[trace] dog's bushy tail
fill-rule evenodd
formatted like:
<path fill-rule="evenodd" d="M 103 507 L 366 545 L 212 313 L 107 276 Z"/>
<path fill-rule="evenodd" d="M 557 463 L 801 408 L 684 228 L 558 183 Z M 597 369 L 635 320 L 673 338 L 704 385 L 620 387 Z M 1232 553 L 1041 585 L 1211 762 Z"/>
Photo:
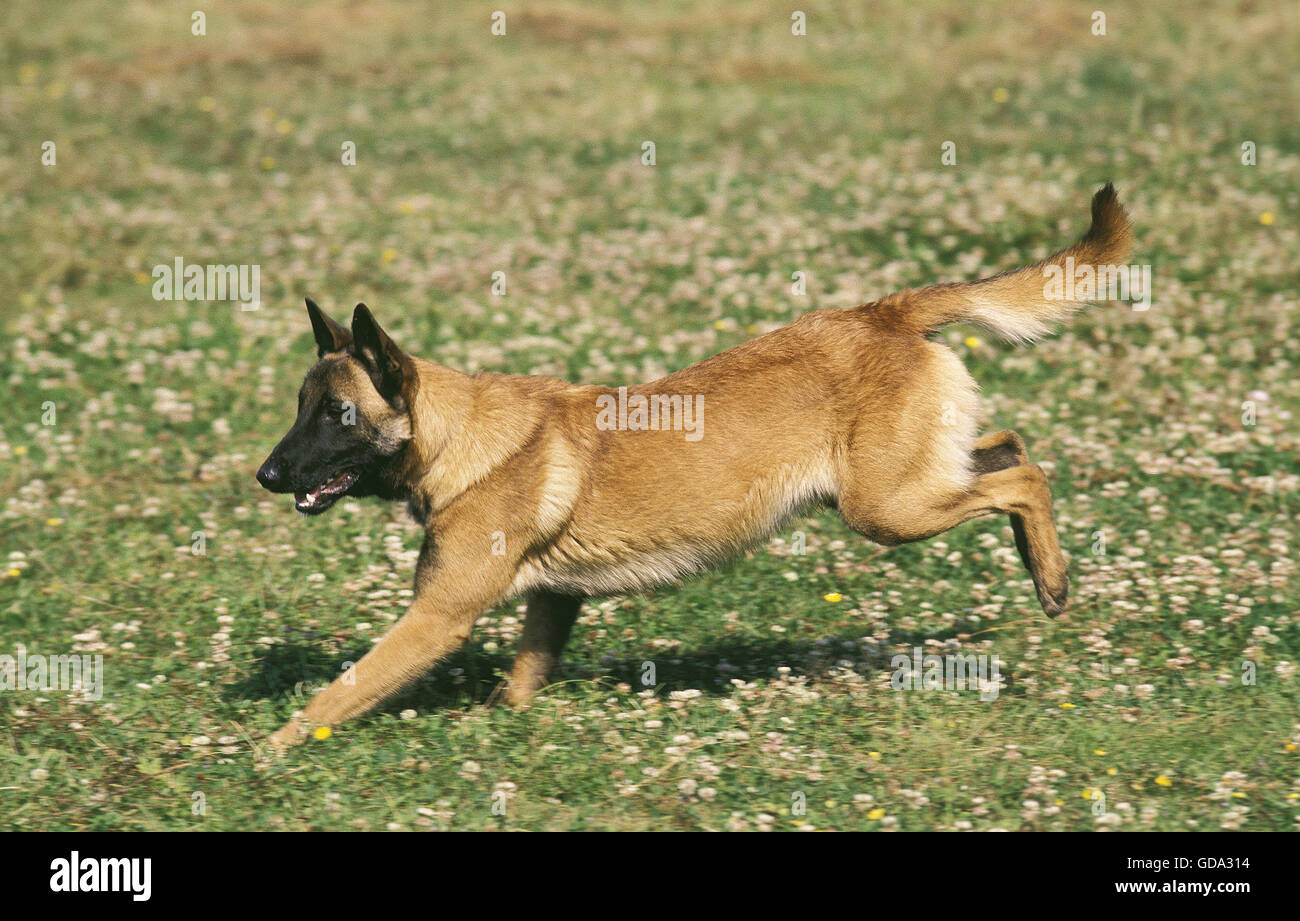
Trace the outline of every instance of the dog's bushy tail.
<path fill-rule="evenodd" d="M 1092 225 L 1079 242 L 1034 265 L 968 283 L 946 284 L 897 292 L 875 305 L 878 309 L 892 311 L 899 322 L 925 333 L 958 321 L 971 321 L 1006 339 L 1017 341 L 1033 340 L 1049 332 L 1052 324 L 1064 319 L 1087 302 L 1059 296 L 1060 284 L 1054 292 L 1049 282 L 1074 272 L 1074 267 L 1125 265 L 1132 243 L 1132 224 L 1113 186 L 1108 182 L 1092 199 Z M 1105 300 L 1105 291 L 1098 293 L 1097 300 Z"/>

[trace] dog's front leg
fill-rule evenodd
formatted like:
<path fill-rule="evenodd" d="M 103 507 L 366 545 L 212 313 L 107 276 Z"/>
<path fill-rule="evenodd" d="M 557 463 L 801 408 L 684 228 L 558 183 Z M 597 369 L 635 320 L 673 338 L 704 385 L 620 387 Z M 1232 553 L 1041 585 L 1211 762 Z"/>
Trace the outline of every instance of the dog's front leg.
<path fill-rule="evenodd" d="M 404 615 L 354 667 L 316 695 L 303 711 L 267 739 L 272 748 L 282 750 L 301 742 L 315 727 L 332 726 L 367 712 L 415 681 L 435 664 L 462 646 L 469 636 L 472 626 L 483 611 L 504 597 L 513 581 L 516 565 L 508 556 L 474 552 L 475 540 L 457 542 L 453 535 L 442 535 L 435 550 L 431 539 L 426 539 L 416 570 L 416 597 Z"/>

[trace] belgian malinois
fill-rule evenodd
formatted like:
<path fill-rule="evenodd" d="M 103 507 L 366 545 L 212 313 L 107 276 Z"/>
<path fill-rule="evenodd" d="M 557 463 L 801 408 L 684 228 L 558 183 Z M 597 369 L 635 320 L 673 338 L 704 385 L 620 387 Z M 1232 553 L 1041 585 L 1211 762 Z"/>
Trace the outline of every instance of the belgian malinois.
<path fill-rule="evenodd" d="M 364 304 L 356 307 L 349 330 L 306 301 L 319 356 L 299 392 L 297 420 L 256 474 L 272 492 L 293 494 L 299 513 L 321 515 L 344 494 L 405 501 L 428 532 L 416 565 L 414 602 L 349 675 L 330 684 L 270 739 L 277 749 L 296 743 L 313 727 L 334 725 L 371 710 L 463 644 L 481 613 L 512 594 L 528 596 L 526 620 L 506 697 L 517 705 L 545 685 L 586 596 L 646 590 L 711 566 L 762 541 L 793 513 L 819 504 L 832 506 L 861 535 L 884 546 L 930 538 L 979 515 L 1006 514 L 1044 612 L 1054 617 L 1064 609 L 1069 583 L 1053 520 L 1048 480 L 1011 430 L 977 437 L 977 387 L 954 352 L 927 336 L 946 324 L 968 320 L 1014 341 L 1038 338 L 1082 303 L 1050 295 L 1044 276 L 1067 265 L 1122 265 L 1131 244 L 1131 224 L 1109 183 L 1092 198 L 1092 226 L 1078 243 L 1038 264 L 974 282 L 910 289 L 855 308 L 816 310 L 781 328 L 647 385 L 619 388 L 580 386 L 545 377 L 462 373 L 410 356 L 387 336 Z"/>

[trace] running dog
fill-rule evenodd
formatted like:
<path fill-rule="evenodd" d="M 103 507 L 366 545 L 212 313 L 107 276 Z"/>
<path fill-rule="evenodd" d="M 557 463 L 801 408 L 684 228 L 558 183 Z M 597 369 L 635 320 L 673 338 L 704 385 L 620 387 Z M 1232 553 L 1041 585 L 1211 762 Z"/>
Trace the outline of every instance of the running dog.
<path fill-rule="evenodd" d="M 794 513 L 818 505 L 832 506 L 857 533 L 882 545 L 924 540 L 981 515 L 1009 515 L 1017 548 L 1048 616 L 1064 611 L 1069 583 L 1053 520 L 1048 480 L 1013 431 L 978 435 L 977 387 L 955 353 L 929 336 L 947 324 L 970 321 L 1014 341 L 1038 338 L 1083 303 L 1051 294 L 1044 277 L 1065 267 L 1122 265 L 1132 242 L 1131 223 L 1109 183 L 1092 198 L 1092 226 L 1079 242 L 1039 263 L 982 280 L 906 290 L 855 308 L 822 310 L 649 384 L 615 389 L 534 376 L 465 374 L 407 354 L 383 331 L 365 305 L 357 305 L 349 329 L 306 301 L 319 357 L 299 391 L 297 420 L 256 474 L 265 489 L 291 495 L 303 515 L 321 515 L 345 494 L 403 501 L 428 532 L 416 566 L 413 602 L 403 616 L 349 673 L 320 692 L 269 740 L 278 750 L 298 742 L 314 727 L 334 725 L 370 711 L 465 643 L 480 614 L 507 597 L 525 594 L 528 609 L 506 700 L 520 705 L 547 682 L 585 597 L 650 589 L 713 566 L 763 541 Z"/>

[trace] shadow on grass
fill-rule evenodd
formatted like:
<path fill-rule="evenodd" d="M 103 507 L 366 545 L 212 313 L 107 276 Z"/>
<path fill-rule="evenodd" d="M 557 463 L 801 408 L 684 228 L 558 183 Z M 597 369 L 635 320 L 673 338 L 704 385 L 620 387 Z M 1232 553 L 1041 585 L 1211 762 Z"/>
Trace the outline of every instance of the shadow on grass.
<path fill-rule="evenodd" d="M 780 677 L 779 668 L 789 668 L 789 675 L 818 679 L 847 667 L 870 681 L 892 671 L 891 661 L 898 648 L 924 647 L 926 654 L 955 651 L 924 644 L 954 639 L 964 628 L 954 627 L 946 631 L 923 634 L 897 630 L 876 650 L 862 645 L 855 636 L 834 635 L 812 640 L 747 636 L 731 637 L 693 650 L 647 650 L 643 656 L 594 658 L 580 654 L 561 663 L 552 676 L 552 682 L 605 680 L 610 686 L 623 682 L 638 690 L 653 686 L 658 695 L 693 689 L 714 696 L 729 696 L 732 681 L 768 681 Z M 473 642 L 381 707 L 380 712 L 397 712 L 409 707 L 421 710 L 454 710 L 492 702 L 500 694 L 513 660 L 513 653 L 489 653 Z M 227 699 L 275 699 L 297 691 L 307 695 L 342 674 L 346 663 L 359 661 L 368 647 L 357 647 L 340 654 L 328 654 L 322 646 L 287 644 L 273 647 L 257 661 L 258 669 L 242 681 L 226 687 Z M 1002 694 L 1020 694 L 1013 677 L 1001 662 Z"/>
<path fill-rule="evenodd" d="M 359 646 L 335 654 L 318 645 L 281 644 L 272 647 L 255 661 L 255 669 L 243 680 L 226 686 L 222 695 L 229 700 L 250 700 L 282 698 L 298 692 L 307 697 L 344 673 L 349 663 L 358 662 L 370 646 Z M 450 657 L 418 681 L 411 688 L 392 698 L 380 709 L 384 712 L 414 706 L 439 709 L 455 709 L 486 701 L 499 680 L 496 675 L 508 669 L 512 657 L 502 654 L 490 654 L 475 646 L 469 646 Z"/>

